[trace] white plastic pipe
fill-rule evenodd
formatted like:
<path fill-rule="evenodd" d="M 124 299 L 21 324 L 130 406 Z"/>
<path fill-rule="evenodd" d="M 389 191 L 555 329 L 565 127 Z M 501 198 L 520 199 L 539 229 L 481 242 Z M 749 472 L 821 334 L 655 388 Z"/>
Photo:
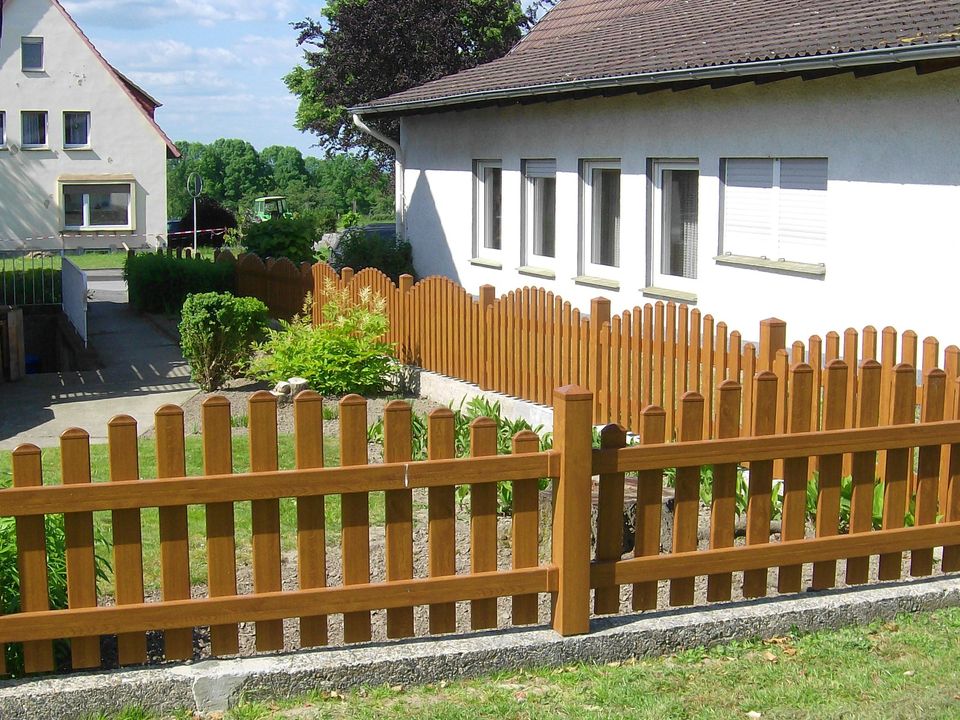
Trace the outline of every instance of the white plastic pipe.
<path fill-rule="evenodd" d="M 368 126 L 359 114 L 355 113 L 352 116 L 354 125 L 363 132 L 386 144 L 395 151 L 395 179 L 397 192 L 396 203 L 396 230 L 398 237 L 405 237 L 405 206 L 406 202 L 405 197 L 404 166 L 402 150 L 401 146 L 398 142 Z"/>

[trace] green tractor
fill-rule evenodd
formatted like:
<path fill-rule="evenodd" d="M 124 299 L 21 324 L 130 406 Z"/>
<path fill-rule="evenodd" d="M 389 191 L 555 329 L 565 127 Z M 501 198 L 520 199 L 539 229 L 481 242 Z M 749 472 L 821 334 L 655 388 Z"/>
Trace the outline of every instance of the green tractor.
<path fill-rule="evenodd" d="M 281 218 L 288 219 L 293 219 L 293 213 L 288 211 L 286 199 L 284 196 L 267 196 L 254 199 L 254 218 L 258 223 Z"/>

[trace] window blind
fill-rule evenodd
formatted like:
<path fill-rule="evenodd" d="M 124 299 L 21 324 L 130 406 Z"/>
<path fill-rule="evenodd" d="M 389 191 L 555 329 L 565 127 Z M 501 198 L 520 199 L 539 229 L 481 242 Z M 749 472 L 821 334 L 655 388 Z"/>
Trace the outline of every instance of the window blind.
<path fill-rule="evenodd" d="M 524 167 L 525 176 L 531 178 L 543 177 L 546 178 L 552 178 L 556 176 L 556 160 L 525 160 Z"/>
<path fill-rule="evenodd" d="M 823 262 L 827 239 L 827 159 L 781 159 L 780 164 L 779 223 L 779 255 L 790 260 L 813 263 Z"/>
<path fill-rule="evenodd" d="M 723 249 L 725 253 L 758 257 L 771 255 L 775 219 L 772 193 L 774 186 L 773 159 L 726 159 L 725 166 L 723 208 Z"/>

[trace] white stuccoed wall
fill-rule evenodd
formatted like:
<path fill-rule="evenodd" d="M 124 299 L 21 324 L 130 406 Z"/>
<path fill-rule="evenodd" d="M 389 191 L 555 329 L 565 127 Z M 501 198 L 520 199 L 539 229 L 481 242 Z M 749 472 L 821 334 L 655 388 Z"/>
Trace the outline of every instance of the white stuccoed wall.
<path fill-rule="evenodd" d="M 0 250 L 17 248 L 15 241 L 30 237 L 58 235 L 63 229 L 58 180 L 61 175 L 132 175 L 135 179 L 136 235 L 147 237 L 86 240 L 89 247 L 150 242 L 155 245 L 159 236 L 166 231 L 166 144 L 158 132 L 50 0 L 8 0 L 4 4 L 3 36 L 0 45 L 0 110 L 6 113 L 8 148 L 0 150 Z M 47 110 L 49 150 L 20 150 L 20 110 Z M 64 110 L 91 112 L 91 150 L 63 150 L 63 114 Z M 44 73 L 21 72 L 20 36 L 44 36 Z M 29 243 L 34 247 L 60 248 L 59 239 Z M 72 239 L 67 247 L 79 244 Z"/>
<path fill-rule="evenodd" d="M 759 320 L 775 315 L 787 321 L 790 340 L 870 324 L 937 335 L 943 344 L 960 343 L 956 304 L 960 258 L 960 150 L 960 69 L 918 76 L 912 69 L 860 79 L 850 75 L 812 81 L 791 80 L 759 86 L 748 84 L 721 90 L 701 89 L 405 117 L 401 128 L 406 164 L 407 230 L 419 275 L 447 274 L 476 294 L 479 284 L 492 283 L 499 293 L 526 285 L 542 285 L 587 311 L 592 296 L 611 297 L 614 312 L 655 300 L 640 292 L 647 284 L 647 158 L 699 158 L 700 200 L 697 307 L 743 333 L 745 339 L 757 339 Z M 721 157 L 756 157 L 827 156 L 829 163 L 829 231 L 825 278 L 814 279 L 718 265 Z M 621 266 L 610 275 L 621 283 L 618 292 L 574 284 L 578 269 L 579 159 L 621 158 Z M 557 252 L 555 281 L 520 275 L 521 158 L 557 158 Z M 499 159 L 503 166 L 503 269 L 472 266 L 472 159 Z"/>

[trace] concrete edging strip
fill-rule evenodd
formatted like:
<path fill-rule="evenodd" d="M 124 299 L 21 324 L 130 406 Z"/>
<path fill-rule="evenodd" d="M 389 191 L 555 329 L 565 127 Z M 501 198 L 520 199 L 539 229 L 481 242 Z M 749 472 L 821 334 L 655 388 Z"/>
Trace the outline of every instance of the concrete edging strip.
<path fill-rule="evenodd" d="M 164 714 L 183 709 L 210 712 L 227 710 L 243 697 L 255 699 L 294 697 L 316 690 L 341 690 L 367 685 L 417 685 L 528 667 L 542 667 L 578 662 L 610 662 L 640 656 L 653 656 L 738 640 L 779 636 L 793 630 L 814 631 L 891 618 L 898 613 L 924 611 L 960 605 L 960 577 L 941 577 L 860 588 L 615 617 L 594 619 L 590 635 L 563 638 L 542 627 L 403 641 L 248 658 L 203 661 L 193 664 L 161 668 L 129 669 L 0 683 L 0 717 L 10 720 L 54 717 L 69 720 L 133 706 Z"/>

